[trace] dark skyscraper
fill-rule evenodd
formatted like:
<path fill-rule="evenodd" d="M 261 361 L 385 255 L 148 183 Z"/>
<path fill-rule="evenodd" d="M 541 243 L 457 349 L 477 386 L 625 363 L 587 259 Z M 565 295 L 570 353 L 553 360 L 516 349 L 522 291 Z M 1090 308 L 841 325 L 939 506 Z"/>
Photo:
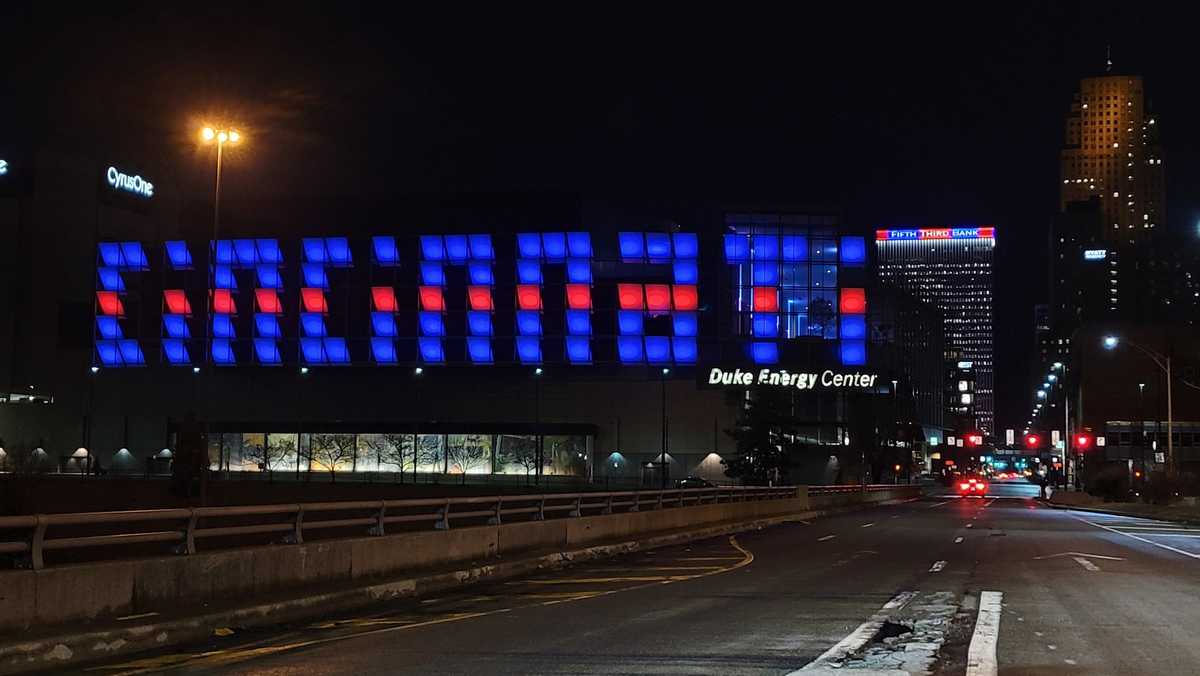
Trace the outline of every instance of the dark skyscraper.
<path fill-rule="evenodd" d="M 876 237 L 878 271 L 881 282 L 903 288 L 919 299 L 934 305 L 942 311 L 945 324 L 945 342 L 947 347 L 960 349 L 963 361 L 970 362 L 976 378 L 973 401 L 977 425 L 982 432 L 994 433 L 993 346 L 993 261 L 995 234 L 992 227 L 938 228 L 877 230 Z"/>

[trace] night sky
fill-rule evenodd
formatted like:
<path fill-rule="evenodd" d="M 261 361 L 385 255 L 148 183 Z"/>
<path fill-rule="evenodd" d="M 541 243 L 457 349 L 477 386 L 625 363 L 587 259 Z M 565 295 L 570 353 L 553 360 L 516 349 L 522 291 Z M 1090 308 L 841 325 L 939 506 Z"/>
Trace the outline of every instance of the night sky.
<path fill-rule="evenodd" d="M 1065 112 L 1079 77 L 1102 72 L 1106 44 L 1111 43 L 1116 71 L 1141 74 L 1163 127 L 1170 228 L 1191 230 L 1200 217 L 1200 125 L 1186 123 L 1199 109 L 1194 21 L 1163 9 L 1137 12 L 1141 3 L 1061 2 L 1014 9 L 1001 2 L 988 11 L 957 4 L 929 10 L 908 3 L 883 10 L 855 4 L 852 11 L 775 14 L 657 16 L 606 4 L 566 11 L 484 13 L 466 6 L 446 15 L 418 14 L 398 5 L 390 9 L 291 4 L 163 9 L 172 3 L 126 7 L 88 18 L 68 10 L 6 8 L 0 149 L 54 142 L 95 154 L 133 148 L 172 167 L 170 181 L 189 194 L 207 195 L 212 160 L 195 142 L 203 121 L 227 120 L 249 135 L 249 143 L 229 159 L 224 196 L 232 213 L 266 222 L 303 223 L 324 217 L 311 200 L 337 204 L 345 218 L 385 221 L 407 193 L 563 193 L 617 201 L 639 197 L 806 204 L 843 209 L 852 227 L 868 232 L 878 225 L 993 224 L 998 227 L 997 340 L 998 428 L 1019 425 L 1028 407 L 1033 303 L 1045 297 L 1046 229 L 1057 208 L 1058 158 Z"/>

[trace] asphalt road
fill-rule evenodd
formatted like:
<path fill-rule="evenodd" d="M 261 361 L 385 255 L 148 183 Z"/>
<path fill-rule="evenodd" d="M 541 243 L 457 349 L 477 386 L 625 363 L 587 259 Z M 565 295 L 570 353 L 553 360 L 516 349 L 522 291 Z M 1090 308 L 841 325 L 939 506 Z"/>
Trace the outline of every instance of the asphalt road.
<path fill-rule="evenodd" d="M 288 674 L 783 674 L 845 663 L 841 670 L 895 668 L 951 674 L 989 674 L 1195 674 L 1200 663 L 1196 602 L 1200 585 L 1200 528 L 1046 508 L 1029 499 L 1037 490 L 1025 483 L 993 484 L 989 498 L 934 497 L 638 554 L 445 596 L 402 602 L 370 614 L 328 618 L 308 625 L 216 638 L 208 645 L 93 668 L 91 673 Z M 995 642 L 993 671 L 989 639 Z"/>

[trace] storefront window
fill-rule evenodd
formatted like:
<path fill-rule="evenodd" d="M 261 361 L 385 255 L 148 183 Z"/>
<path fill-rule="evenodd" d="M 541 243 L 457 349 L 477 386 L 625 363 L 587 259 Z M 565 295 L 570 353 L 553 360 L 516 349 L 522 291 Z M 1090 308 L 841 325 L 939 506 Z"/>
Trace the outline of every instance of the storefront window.
<path fill-rule="evenodd" d="M 424 473 L 444 473 L 446 469 L 446 459 L 442 435 L 416 435 L 416 471 Z"/>
<path fill-rule="evenodd" d="M 492 472 L 492 456 L 493 444 L 491 435 L 447 435 L 447 471 L 451 474 L 488 474 Z"/>
<path fill-rule="evenodd" d="M 411 472 L 413 468 L 413 435 L 405 434 L 364 434 L 358 436 L 359 444 L 357 471 Z"/>

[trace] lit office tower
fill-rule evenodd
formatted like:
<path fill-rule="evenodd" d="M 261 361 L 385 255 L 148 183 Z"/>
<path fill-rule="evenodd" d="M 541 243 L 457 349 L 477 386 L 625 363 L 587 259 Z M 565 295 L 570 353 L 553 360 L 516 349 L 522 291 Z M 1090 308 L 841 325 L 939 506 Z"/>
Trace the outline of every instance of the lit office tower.
<path fill-rule="evenodd" d="M 993 433 L 994 398 L 993 381 L 993 256 L 995 237 L 994 227 L 957 227 L 951 228 L 895 229 L 876 231 L 877 272 L 882 282 L 902 288 L 918 298 L 937 307 L 944 316 L 946 348 L 961 350 L 962 360 L 971 362 L 976 376 L 975 407 L 978 429 L 989 434 Z"/>
<path fill-rule="evenodd" d="M 1162 156 L 1158 138 L 1159 121 L 1145 109 L 1142 79 L 1136 76 L 1107 74 L 1103 76 L 1082 79 L 1066 118 L 1065 144 L 1061 153 L 1060 208 L 1065 210 L 1069 203 L 1099 197 L 1104 221 L 1103 238 L 1111 242 L 1138 242 L 1165 220 L 1165 210 Z"/>

